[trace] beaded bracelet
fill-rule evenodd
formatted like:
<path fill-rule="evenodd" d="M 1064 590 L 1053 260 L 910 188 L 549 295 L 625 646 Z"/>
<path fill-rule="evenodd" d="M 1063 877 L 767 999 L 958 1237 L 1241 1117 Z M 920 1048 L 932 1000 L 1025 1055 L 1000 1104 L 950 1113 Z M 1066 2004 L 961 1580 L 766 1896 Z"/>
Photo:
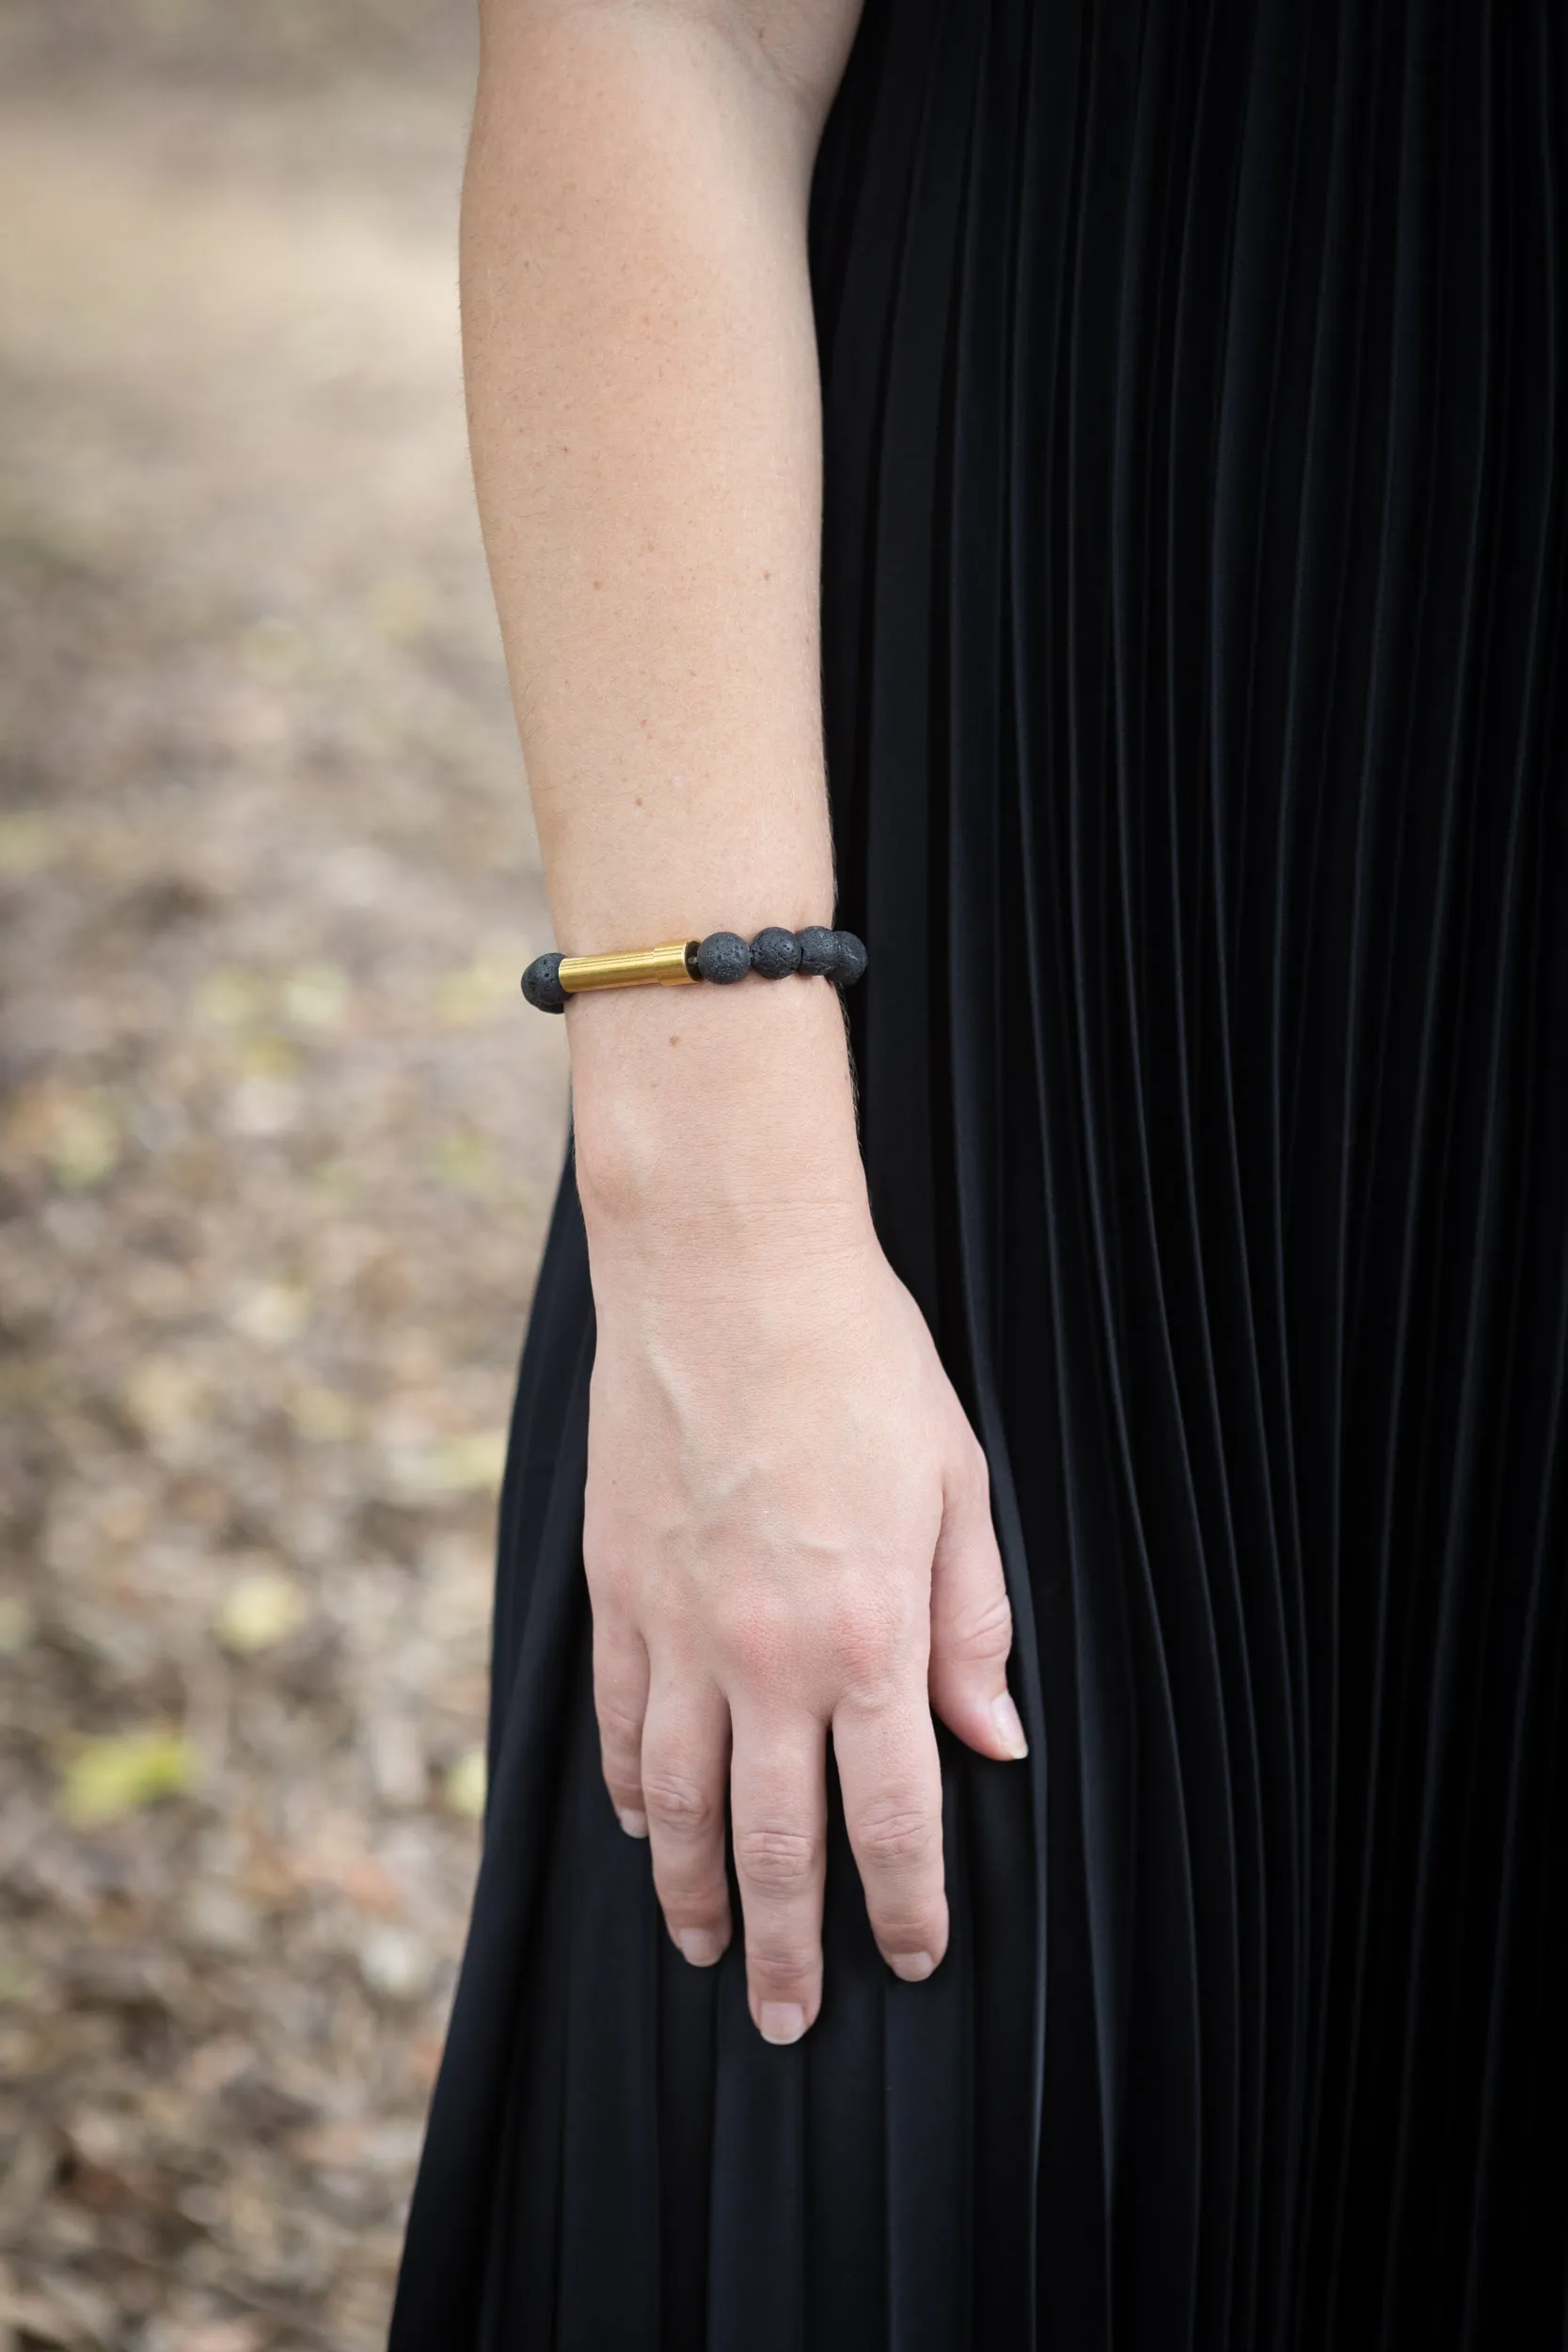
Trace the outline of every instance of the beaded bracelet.
<path fill-rule="evenodd" d="M 536 959 L 522 975 L 521 990 L 529 1004 L 543 1011 L 562 1013 L 570 994 L 620 986 L 681 985 L 701 981 L 721 985 L 734 984 L 752 973 L 771 980 L 793 975 L 826 978 L 840 988 L 855 984 L 867 967 L 864 945 L 851 932 L 813 925 L 796 932 L 777 927 L 765 928 L 750 943 L 733 932 L 718 931 L 704 939 L 669 943 L 653 948 L 580 956 L 547 953 Z"/>

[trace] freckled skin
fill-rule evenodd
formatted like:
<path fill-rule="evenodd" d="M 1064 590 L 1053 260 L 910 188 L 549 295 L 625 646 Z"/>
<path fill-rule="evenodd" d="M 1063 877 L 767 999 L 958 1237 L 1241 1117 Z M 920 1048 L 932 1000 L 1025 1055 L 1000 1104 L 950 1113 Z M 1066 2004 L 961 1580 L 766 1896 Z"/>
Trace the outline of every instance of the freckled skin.
<path fill-rule="evenodd" d="M 820 720 L 821 407 L 806 239 L 816 144 L 856 27 L 858 0 L 662 0 L 572 8 L 482 0 L 485 40 L 463 212 L 464 337 L 476 484 L 558 941 L 608 946 L 731 935 L 707 985 L 681 992 L 678 1067 L 652 1051 L 672 1006 L 657 989 L 594 992 L 566 1009 L 577 1167 L 597 1319 L 583 1522 L 604 1778 L 625 1828 L 644 1836 L 667 1926 L 693 1964 L 712 1964 L 732 1934 L 723 1823 L 731 1796 L 752 2021 L 770 2041 L 793 2041 L 817 2015 L 828 1732 L 875 1935 L 892 1968 L 916 1981 L 941 1961 L 946 1940 L 935 1709 L 958 1737 L 997 1760 L 1022 1752 L 1005 1692 L 1009 1627 L 981 1454 L 919 1312 L 883 1256 L 869 1213 L 832 942 L 835 904 Z M 753 938 L 769 927 L 819 931 L 818 978 L 741 987 Z M 779 1856 L 807 1859 L 784 1884 Z"/>

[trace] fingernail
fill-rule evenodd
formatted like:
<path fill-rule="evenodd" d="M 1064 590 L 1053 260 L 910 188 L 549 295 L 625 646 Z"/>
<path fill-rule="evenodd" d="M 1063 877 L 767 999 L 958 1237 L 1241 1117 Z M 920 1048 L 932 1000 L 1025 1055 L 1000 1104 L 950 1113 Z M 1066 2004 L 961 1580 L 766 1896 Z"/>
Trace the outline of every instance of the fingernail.
<path fill-rule="evenodd" d="M 1022 1758 L 1027 1755 L 1028 1747 L 1020 1716 L 1010 1694 L 1005 1692 L 992 1703 L 991 1712 L 1000 1738 L 1011 1757 Z"/>
<path fill-rule="evenodd" d="M 760 2005 L 760 2029 L 764 2039 L 771 2043 L 785 2044 L 799 2041 L 805 2029 L 805 2013 L 800 2004 L 766 2002 Z"/>
<path fill-rule="evenodd" d="M 632 1808 L 618 1808 L 617 1817 L 624 1831 L 634 1838 L 646 1838 L 648 1835 L 648 1822 L 645 1813 Z"/>
<path fill-rule="evenodd" d="M 931 1954 L 926 1951 L 889 1955 L 889 1963 L 895 1974 L 904 1980 L 913 1982 L 923 1981 L 933 1973 L 936 1963 Z"/>
<path fill-rule="evenodd" d="M 689 1928 L 678 1931 L 674 1939 L 685 1959 L 694 1966 L 706 1967 L 715 1963 L 721 1957 L 724 1947 L 719 1935 L 712 1931 L 700 1928 Z"/>

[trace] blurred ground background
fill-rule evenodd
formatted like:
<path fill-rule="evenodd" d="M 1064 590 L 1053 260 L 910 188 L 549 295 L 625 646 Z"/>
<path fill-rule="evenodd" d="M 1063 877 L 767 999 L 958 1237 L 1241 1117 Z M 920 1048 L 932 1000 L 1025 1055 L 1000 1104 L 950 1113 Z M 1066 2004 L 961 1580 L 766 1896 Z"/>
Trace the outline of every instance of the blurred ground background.
<path fill-rule="evenodd" d="M 547 935 L 467 476 L 456 351 L 454 217 L 471 68 L 467 6 L 404 0 L 0 0 L 0 2345 L 239 2352 L 378 2345 L 476 1858 L 492 1514 L 513 1368 L 564 1126 L 562 1038 L 520 1008 L 515 976 Z"/>

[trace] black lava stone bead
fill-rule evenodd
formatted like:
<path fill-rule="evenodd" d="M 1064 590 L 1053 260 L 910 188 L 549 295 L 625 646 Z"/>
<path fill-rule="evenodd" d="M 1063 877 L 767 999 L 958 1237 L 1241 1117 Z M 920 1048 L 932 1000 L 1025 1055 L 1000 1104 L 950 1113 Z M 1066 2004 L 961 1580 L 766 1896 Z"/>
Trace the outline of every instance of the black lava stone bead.
<path fill-rule="evenodd" d="M 841 988 L 854 985 L 863 976 L 867 962 L 867 951 L 858 936 L 847 930 L 839 930 L 832 933 L 835 954 L 835 965 L 833 977 Z"/>
<path fill-rule="evenodd" d="M 528 1003 L 537 1009 L 557 1014 L 563 1013 L 567 999 L 559 978 L 559 969 L 563 958 L 560 952 L 549 952 L 536 959 L 522 975 L 521 989 Z"/>
<path fill-rule="evenodd" d="M 750 958 L 752 969 L 761 977 L 769 979 L 781 978 L 798 972 L 801 960 L 801 950 L 794 933 L 780 927 L 768 927 L 760 931 L 751 943 Z"/>
<path fill-rule="evenodd" d="M 696 955 L 696 966 L 705 981 L 721 985 L 735 983 L 743 978 L 751 968 L 751 950 L 747 941 L 736 934 L 721 930 L 709 935 L 702 941 Z"/>
<path fill-rule="evenodd" d="M 828 927 L 811 926 L 802 930 L 796 935 L 800 952 L 799 969 L 804 977 L 832 977 L 836 971 L 837 957 L 835 933 Z"/>

